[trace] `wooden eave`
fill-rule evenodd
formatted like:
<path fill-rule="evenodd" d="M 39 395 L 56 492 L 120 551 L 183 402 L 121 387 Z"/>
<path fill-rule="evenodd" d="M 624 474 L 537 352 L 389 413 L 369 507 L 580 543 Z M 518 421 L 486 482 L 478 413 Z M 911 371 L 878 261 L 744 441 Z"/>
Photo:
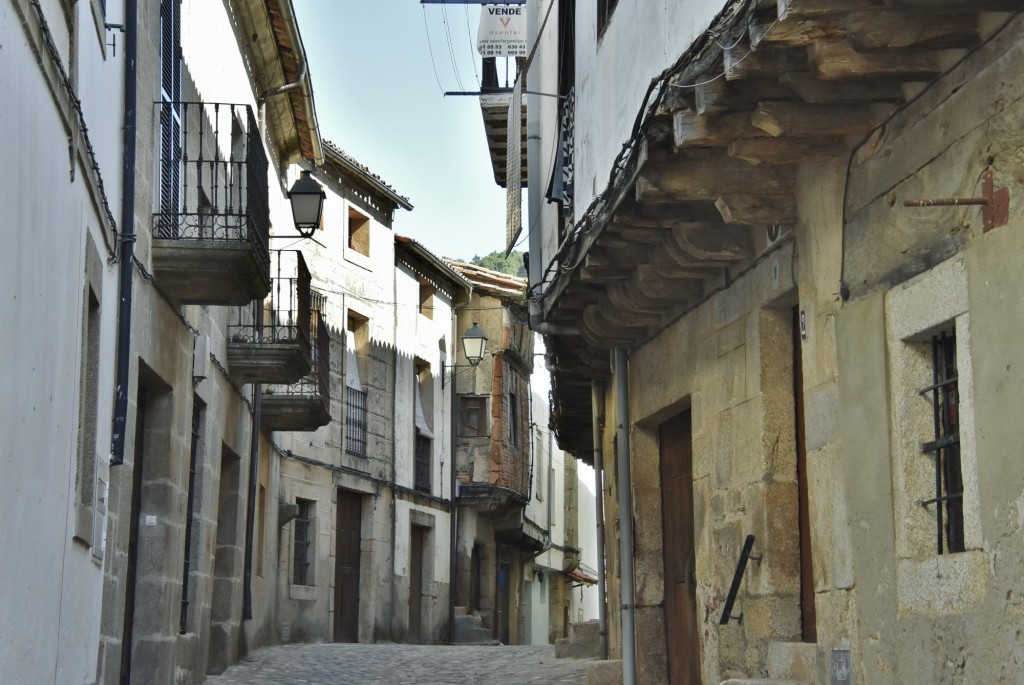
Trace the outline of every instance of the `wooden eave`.
<path fill-rule="evenodd" d="M 273 144 L 278 163 L 283 166 L 300 158 L 321 162 L 323 154 L 312 95 L 312 89 L 306 57 L 290 0 L 227 0 L 226 4 L 254 93 L 258 100 L 265 102 L 266 131 Z M 300 86 L 282 93 L 274 94 L 275 89 L 302 82 Z"/>
<path fill-rule="evenodd" d="M 325 172 L 343 186 L 357 188 L 361 194 L 371 198 L 373 206 L 385 210 L 391 215 L 397 209 L 413 210 L 413 206 L 407 198 L 399 194 L 379 177 L 343 152 L 329 141 L 325 141 L 324 146 L 325 155 L 322 167 Z"/>
<path fill-rule="evenodd" d="M 767 228 L 785 233 L 797 223 L 796 168 L 800 163 L 849 156 L 854 148 L 886 123 L 892 113 L 1004 26 L 1011 12 L 1024 8 L 1022 0 L 765 0 L 728 3 L 713 28 L 692 46 L 666 74 L 618 164 L 618 175 L 584 214 L 556 259 L 575 266 L 552 282 L 542 303 L 545 322 L 579 325 L 579 336 L 548 336 L 549 363 L 554 369 L 552 422 L 561 447 L 588 461 L 592 449 L 590 380 L 607 376 L 608 348 L 636 349 L 751 267 L 771 246 Z"/>
<path fill-rule="evenodd" d="M 420 277 L 425 279 L 456 302 L 468 301 L 473 288 L 469 281 L 439 258 L 413 239 L 405 236 L 395 235 L 396 263 L 404 264 Z M 463 297 L 455 298 L 456 293 L 461 293 Z"/>

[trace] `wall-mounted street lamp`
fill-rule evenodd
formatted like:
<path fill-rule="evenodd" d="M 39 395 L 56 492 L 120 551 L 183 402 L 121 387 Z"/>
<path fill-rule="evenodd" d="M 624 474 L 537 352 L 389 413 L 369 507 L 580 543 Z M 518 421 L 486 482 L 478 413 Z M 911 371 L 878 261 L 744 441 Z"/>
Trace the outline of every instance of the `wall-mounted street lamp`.
<path fill-rule="evenodd" d="M 475 321 L 470 328 L 461 337 L 463 347 L 463 351 L 468 363 L 469 367 L 475 367 L 479 365 L 485 355 L 487 339 L 485 334 Z M 442 373 L 442 388 L 445 383 L 445 376 L 448 375 L 454 376 L 455 371 L 460 367 L 459 363 L 444 367 L 446 373 Z"/>
<path fill-rule="evenodd" d="M 306 238 L 311 238 L 315 230 L 320 226 L 323 207 L 326 195 L 322 187 L 312 176 L 310 171 L 304 170 L 289 191 L 288 195 L 292 208 L 293 217 L 296 228 L 300 235 Z"/>
<path fill-rule="evenodd" d="M 487 339 L 483 331 L 479 327 L 475 321 L 470 328 L 463 334 L 462 339 L 464 353 L 469 364 L 474 367 L 478 365 L 482 360 L 484 356 Z"/>

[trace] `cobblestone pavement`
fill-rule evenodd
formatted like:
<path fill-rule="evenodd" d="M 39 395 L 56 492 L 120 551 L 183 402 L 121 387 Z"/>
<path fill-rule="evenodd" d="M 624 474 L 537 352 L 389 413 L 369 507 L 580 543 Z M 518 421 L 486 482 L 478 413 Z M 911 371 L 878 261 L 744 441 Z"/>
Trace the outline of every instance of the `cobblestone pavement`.
<path fill-rule="evenodd" d="M 207 685 L 470 685 L 518 685 L 559 684 L 583 685 L 588 660 L 554 659 L 554 646 L 429 646 L 382 644 L 314 644 L 273 646 L 255 651 L 220 675 L 206 679 Z"/>

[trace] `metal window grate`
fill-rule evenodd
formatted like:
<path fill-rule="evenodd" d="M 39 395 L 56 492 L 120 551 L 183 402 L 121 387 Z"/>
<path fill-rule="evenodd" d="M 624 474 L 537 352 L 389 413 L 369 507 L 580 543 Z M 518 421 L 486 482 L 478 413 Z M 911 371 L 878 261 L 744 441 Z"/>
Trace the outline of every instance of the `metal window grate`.
<path fill-rule="evenodd" d="M 418 491 L 430 494 L 431 489 L 431 449 L 432 441 L 428 438 L 421 435 L 416 435 L 415 442 L 414 481 L 414 487 Z"/>
<path fill-rule="evenodd" d="M 922 395 L 930 395 L 933 407 L 934 440 L 921 444 L 922 453 L 934 455 L 935 465 L 935 496 L 920 503 L 924 506 L 935 506 L 938 554 L 961 552 L 965 550 L 963 514 L 963 483 L 960 453 L 958 377 L 956 359 L 956 339 L 954 333 L 942 332 L 931 337 L 933 382 L 918 392 Z"/>
<path fill-rule="evenodd" d="M 348 387 L 346 391 L 346 400 L 345 405 L 346 413 L 345 424 L 346 428 L 345 445 L 346 452 L 350 454 L 363 457 L 367 456 L 367 392 Z"/>
<path fill-rule="evenodd" d="M 310 585 L 309 571 L 310 565 L 309 559 L 311 516 L 311 502 L 307 500 L 297 500 L 299 512 L 294 522 L 294 548 L 293 585 Z"/>

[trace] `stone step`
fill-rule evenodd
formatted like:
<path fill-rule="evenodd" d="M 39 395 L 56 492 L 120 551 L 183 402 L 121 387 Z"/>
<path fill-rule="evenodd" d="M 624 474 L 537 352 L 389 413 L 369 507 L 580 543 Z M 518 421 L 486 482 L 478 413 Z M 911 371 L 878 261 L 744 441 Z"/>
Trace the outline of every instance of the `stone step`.
<path fill-rule="evenodd" d="M 572 631 L 574 639 L 579 639 L 593 636 L 600 637 L 600 626 L 598 620 L 590 620 L 584 622 L 572 624 Z"/>
<path fill-rule="evenodd" d="M 762 678 L 732 678 L 722 682 L 721 685 L 813 685 L 812 680 L 796 680 L 784 679 Z"/>
<path fill-rule="evenodd" d="M 816 643 L 790 642 L 774 642 L 769 645 L 767 657 L 767 671 L 770 678 L 795 680 L 813 682 L 817 673 L 817 666 L 818 652 Z"/>
<path fill-rule="evenodd" d="M 588 664 L 586 671 L 585 685 L 621 685 L 623 682 L 623 666 L 621 660 L 606 660 L 602 661 L 594 661 Z"/>
<path fill-rule="evenodd" d="M 599 625 L 597 621 L 589 621 L 572 625 L 570 638 L 562 638 L 555 641 L 555 658 L 590 659 L 600 659 L 602 655 Z"/>
<path fill-rule="evenodd" d="M 497 644 L 493 638 L 491 629 L 482 628 L 482 619 L 478 616 L 467 614 L 455 616 L 454 644 Z"/>

